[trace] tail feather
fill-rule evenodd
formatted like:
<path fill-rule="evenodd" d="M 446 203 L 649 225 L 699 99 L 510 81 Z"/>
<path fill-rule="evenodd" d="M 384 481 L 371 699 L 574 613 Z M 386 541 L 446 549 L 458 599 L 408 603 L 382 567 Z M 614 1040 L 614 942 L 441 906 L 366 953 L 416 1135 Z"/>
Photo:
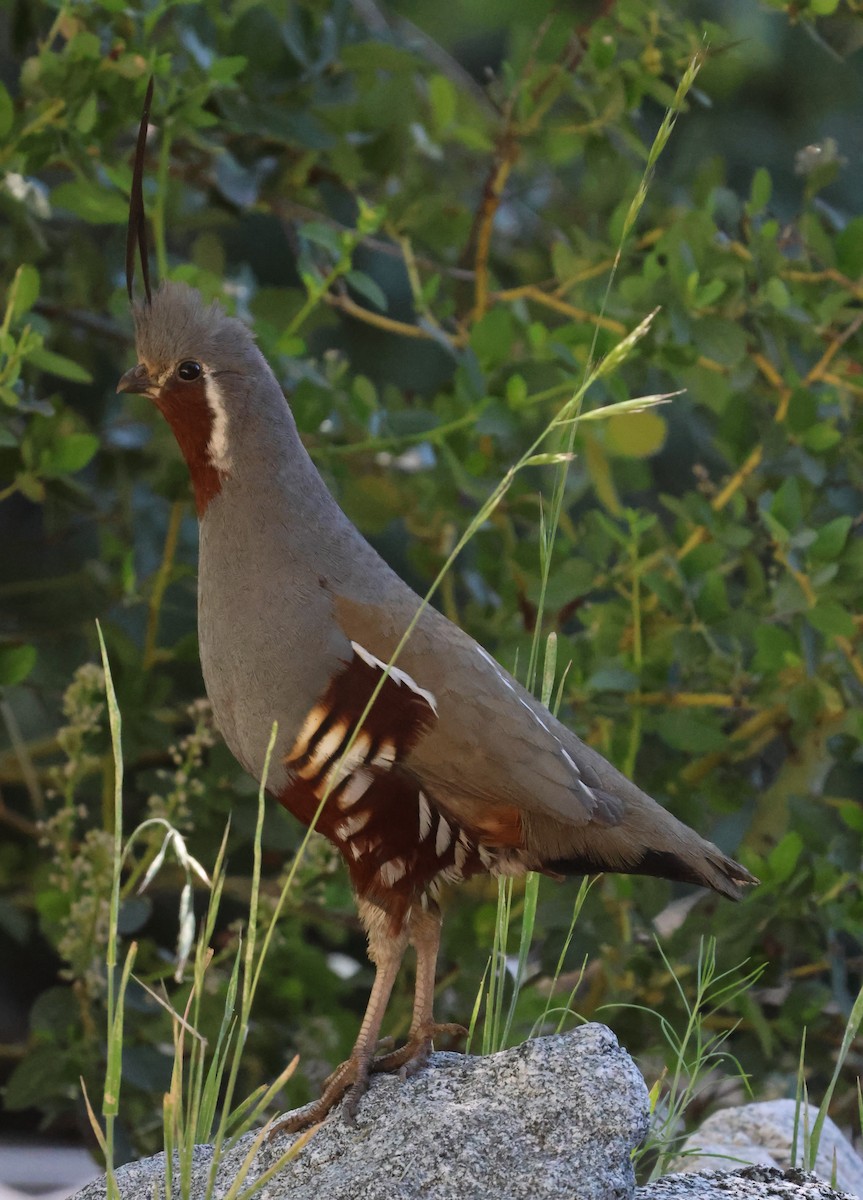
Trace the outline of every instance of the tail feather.
<path fill-rule="evenodd" d="M 746 868 L 724 854 L 713 844 L 700 839 L 700 853 L 694 854 L 691 849 L 685 855 L 673 850 L 650 848 L 644 848 L 632 860 L 623 860 L 598 852 L 585 852 L 545 861 L 542 869 L 561 874 L 587 874 L 605 871 L 657 877 L 707 887 L 733 900 L 742 899 L 744 888 L 759 882 Z"/>
<path fill-rule="evenodd" d="M 594 750 L 561 726 L 554 729 L 577 769 L 579 786 L 588 788 L 596 805 L 585 822 L 583 805 L 572 803 L 575 819 L 567 822 L 558 796 L 549 801 L 543 788 L 544 804 L 532 803 L 522 810 L 525 847 L 542 869 L 554 873 L 588 873 L 607 872 L 653 876 L 699 885 L 732 899 L 741 899 L 746 887 L 760 882 L 746 869 L 669 812 Z"/>
<path fill-rule="evenodd" d="M 527 844 L 541 862 L 541 869 L 563 874 L 608 872 L 652 876 L 699 885 L 734 900 L 742 898 L 745 887 L 759 883 L 749 871 L 674 816 L 631 782 L 605 764 L 609 778 L 603 780 L 604 789 L 615 797 L 619 807 L 616 821 L 608 823 L 593 821 L 579 825 L 568 825 L 533 813 L 526 824 Z M 617 784 L 613 792 L 609 784 Z"/>

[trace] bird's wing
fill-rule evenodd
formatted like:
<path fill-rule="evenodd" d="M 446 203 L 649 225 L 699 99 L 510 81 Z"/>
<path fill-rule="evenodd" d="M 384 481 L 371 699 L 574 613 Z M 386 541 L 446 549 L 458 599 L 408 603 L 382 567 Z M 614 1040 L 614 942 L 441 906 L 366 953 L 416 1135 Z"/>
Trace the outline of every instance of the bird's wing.
<path fill-rule="evenodd" d="M 618 773 L 581 743 L 467 635 L 433 610 L 426 609 L 398 656 L 394 667 L 414 688 L 432 698 L 436 717 L 406 755 L 405 763 L 449 810 L 475 828 L 513 807 L 523 814 L 537 813 L 571 826 L 592 823 L 615 825 L 623 816 L 623 803 L 595 771 L 594 758 L 616 777 Z M 334 606 L 340 625 L 353 643 L 385 666 L 394 653 L 407 622 L 393 605 L 384 613 L 378 606 L 339 598 Z"/>

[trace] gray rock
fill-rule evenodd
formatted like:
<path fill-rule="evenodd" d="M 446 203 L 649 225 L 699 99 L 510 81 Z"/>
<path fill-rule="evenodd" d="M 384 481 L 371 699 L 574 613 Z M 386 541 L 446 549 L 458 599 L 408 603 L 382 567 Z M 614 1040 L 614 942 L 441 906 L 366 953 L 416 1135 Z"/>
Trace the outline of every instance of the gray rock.
<path fill-rule="evenodd" d="M 666 1176 L 636 1191 L 636 1200 L 854 1200 L 848 1193 L 836 1191 L 814 1175 L 798 1170 L 781 1171 L 777 1168 L 764 1166 L 751 1166 L 738 1171 L 704 1171 Z"/>
<path fill-rule="evenodd" d="M 789 1168 L 799 1164 L 803 1151 L 805 1130 L 813 1128 L 817 1113 L 815 1106 L 808 1106 L 808 1117 L 801 1111 L 797 1139 L 798 1163 L 792 1163 L 792 1147 L 794 1136 L 795 1100 L 781 1099 L 748 1104 L 721 1110 L 711 1115 L 685 1142 L 683 1149 L 687 1154 L 676 1161 L 672 1170 L 686 1172 L 709 1169 L 729 1171 L 736 1165 L 732 1160 Z M 836 1185 L 857 1197 L 863 1197 L 863 1161 L 833 1121 L 828 1116 L 822 1129 L 814 1172 L 823 1180 L 830 1182 L 834 1179 L 834 1159 Z"/>
<path fill-rule="evenodd" d="M 647 1132 L 647 1090 L 638 1069 L 607 1028 L 592 1023 L 566 1035 L 534 1039 L 513 1050 L 482 1058 L 449 1053 L 434 1054 L 427 1068 L 403 1082 L 392 1076 L 376 1076 L 351 1128 L 337 1119 L 328 1121 L 294 1159 L 256 1194 L 262 1200 L 481 1200 L 627 1200 L 635 1194 L 630 1153 Z M 116 1175 L 123 1200 L 151 1200 L 165 1189 L 152 1190 L 154 1183 L 164 1184 L 164 1159 L 162 1155 L 120 1169 Z M 213 1200 L 221 1198 L 232 1184 L 255 1135 L 247 1135 L 221 1162 Z M 286 1135 L 262 1146 L 246 1184 L 265 1171 L 292 1142 Z M 191 1200 L 202 1198 L 212 1150 L 199 1147 Z M 106 1193 L 103 1180 L 80 1191 L 72 1200 L 102 1200 Z"/>

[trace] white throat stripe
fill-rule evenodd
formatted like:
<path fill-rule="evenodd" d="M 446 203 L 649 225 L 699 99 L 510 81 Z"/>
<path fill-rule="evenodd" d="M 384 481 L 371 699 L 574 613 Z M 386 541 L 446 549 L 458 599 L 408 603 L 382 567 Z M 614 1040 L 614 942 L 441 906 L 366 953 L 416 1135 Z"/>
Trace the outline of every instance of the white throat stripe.
<path fill-rule="evenodd" d="M 231 458 L 229 448 L 229 423 L 225 399 L 218 384 L 211 374 L 205 374 L 205 394 L 212 418 L 212 428 L 208 448 L 208 455 L 213 466 L 221 472 L 229 472 L 231 467 Z"/>

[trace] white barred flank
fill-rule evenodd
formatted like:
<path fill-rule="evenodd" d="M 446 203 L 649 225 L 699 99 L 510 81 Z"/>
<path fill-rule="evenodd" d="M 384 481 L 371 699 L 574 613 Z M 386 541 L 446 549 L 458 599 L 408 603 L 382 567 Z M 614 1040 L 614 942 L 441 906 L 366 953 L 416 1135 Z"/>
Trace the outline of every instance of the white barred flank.
<path fill-rule="evenodd" d="M 439 821 L 435 839 L 435 852 L 438 857 L 442 857 L 449 847 L 452 841 L 452 831 L 449 824 L 443 816 L 439 816 Z"/>
<path fill-rule="evenodd" d="M 375 777 L 369 772 L 357 768 L 337 796 L 337 804 L 340 809 L 346 810 L 352 807 L 362 799 Z"/>
<path fill-rule="evenodd" d="M 428 799 L 421 790 L 418 795 L 418 815 L 419 819 L 418 824 L 419 836 L 420 842 L 424 841 L 431 831 L 432 823 L 432 812 Z"/>
<path fill-rule="evenodd" d="M 371 811 L 362 811 L 343 820 L 335 827 L 335 831 L 338 837 L 346 840 L 351 838 L 358 832 L 366 826 L 371 816 Z"/>

